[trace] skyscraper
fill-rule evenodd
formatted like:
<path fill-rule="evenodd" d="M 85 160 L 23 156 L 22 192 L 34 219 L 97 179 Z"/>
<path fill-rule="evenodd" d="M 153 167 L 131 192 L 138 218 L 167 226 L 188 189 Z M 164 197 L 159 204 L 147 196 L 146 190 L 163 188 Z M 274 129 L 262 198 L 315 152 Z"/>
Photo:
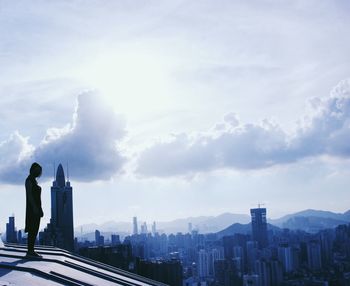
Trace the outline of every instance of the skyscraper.
<path fill-rule="evenodd" d="M 115 234 L 112 234 L 111 237 L 111 245 L 114 246 L 119 245 L 121 243 L 120 240 L 120 236 Z"/>
<path fill-rule="evenodd" d="M 63 168 L 61 164 L 59 164 L 56 174 L 56 178 L 53 182 L 51 189 L 51 218 L 49 223 L 41 236 L 43 244 L 52 245 L 69 250 L 74 250 L 74 241 L 73 218 L 73 212 L 72 189 L 69 180 L 66 181 L 64 172 Z"/>
<path fill-rule="evenodd" d="M 245 260 L 246 262 L 245 258 L 244 251 L 243 247 L 239 246 L 234 246 L 233 249 L 233 259 L 236 259 L 236 261 L 240 260 L 240 262 L 241 269 L 242 271 L 245 264 Z"/>
<path fill-rule="evenodd" d="M 259 277 L 259 285 L 262 286 L 270 286 L 271 282 L 271 266 L 269 262 L 263 259 L 259 260 L 256 260 L 255 263 L 255 271 L 256 273 Z"/>
<path fill-rule="evenodd" d="M 278 247 L 277 252 L 278 250 L 278 258 L 281 263 L 282 263 L 283 267 L 283 271 L 287 273 L 293 271 L 294 269 L 293 260 L 293 256 L 292 247 L 291 247 L 287 244 L 282 244 Z"/>
<path fill-rule="evenodd" d="M 17 233 L 15 227 L 15 218 L 14 216 L 10 216 L 9 218 L 9 222 L 7 223 L 6 224 L 6 241 L 10 243 L 14 243 L 17 242 Z"/>
<path fill-rule="evenodd" d="M 321 246 L 319 241 L 317 240 L 312 240 L 308 242 L 307 247 L 307 253 L 308 265 L 310 269 L 314 270 L 318 270 L 322 268 L 321 255 Z"/>
<path fill-rule="evenodd" d="M 209 274 L 209 255 L 204 249 L 200 249 L 198 253 L 198 277 L 200 278 L 204 278 L 208 276 Z"/>
<path fill-rule="evenodd" d="M 147 234 L 148 232 L 147 228 L 147 224 L 145 221 L 141 226 L 141 234 Z"/>
<path fill-rule="evenodd" d="M 154 220 L 152 227 L 152 234 L 155 235 L 157 231 L 156 228 L 156 223 Z"/>
<path fill-rule="evenodd" d="M 133 217 L 133 234 L 136 235 L 138 234 L 138 228 L 137 221 L 137 217 Z"/>
<path fill-rule="evenodd" d="M 98 246 L 100 245 L 100 239 L 101 235 L 99 230 L 95 230 L 95 245 Z"/>
<path fill-rule="evenodd" d="M 224 258 L 224 249 L 222 248 L 216 247 L 218 248 L 214 248 L 208 253 L 209 255 L 208 259 L 209 275 L 214 276 L 215 266 L 215 261 L 219 260 L 223 260 Z"/>
<path fill-rule="evenodd" d="M 258 246 L 260 249 L 266 247 L 267 247 L 268 243 L 267 231 L 266 210 L 266 208 L 262 208 L 258 208 L 250 209 L 251 215 L 252 230 L 252 234 L 253 240 L 257 241 L 258 242 Z"/>
<path fill-rule="evenodd" d="M 255 268 L 255 261 L 257 260 L 258 256 L 258 245 L 257 241 L 247 241 L 246 244 L 247 262 L 248 269 L 250 272 L 254 272 Z"/>
<path fill-rule="evenodd" d="M 191 235 L 193 229 L 192 228 L 192 224 L 190 221 L 188 224 L 188 231 Z"/>
<path fill-rule="evenodd" d="M 241 280 L 240 282 L 239 274 L 236 268 L 234 260 L 224 259 L 222 260 L 217 260 L 214 262 L 215 274 L 215 278 L 214 278 L 216 283 L 218 283 L 214 285 L 226 286 L 237 285 L 241 285 Z"/>

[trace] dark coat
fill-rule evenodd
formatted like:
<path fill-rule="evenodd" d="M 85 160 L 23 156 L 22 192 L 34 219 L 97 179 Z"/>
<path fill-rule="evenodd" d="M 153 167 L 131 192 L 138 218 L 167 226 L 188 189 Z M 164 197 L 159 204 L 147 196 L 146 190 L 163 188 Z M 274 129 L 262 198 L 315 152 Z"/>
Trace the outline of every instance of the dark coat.
<path fill-rule="evenodd" d="M 39 222 L 40 224 L 40 219 L 43 215 L 43 213 L 41 203 L 41 188 L 38 184 L 36 180 L 33 176 L 29 175 L 26 180 L 25 182 L 26 194 L 26 209 L 25 228 L 25 232 L 37 231 L 38 225 Z M 39 211 L 39 213 L 35 213 L 33 207 L 28 198 L 28 197 L 31 193 L 31 195 L 35 204 Z"/>

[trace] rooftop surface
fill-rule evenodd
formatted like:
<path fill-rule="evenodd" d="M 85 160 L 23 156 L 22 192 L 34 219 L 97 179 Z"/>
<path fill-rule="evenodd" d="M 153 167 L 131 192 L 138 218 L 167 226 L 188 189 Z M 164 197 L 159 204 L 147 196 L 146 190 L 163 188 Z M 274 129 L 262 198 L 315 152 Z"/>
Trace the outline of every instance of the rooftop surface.
<path fill-rule="evenodd" d="M 46 246 L 36 247 L 36 251 L 42 255 L 42 259 L 29 259 L 25 258 L 26 252 L 26 246 L 15 244 L 3 244 L 0 239 L 0 286 L 14 285 L 37 286 L 46 285 L 44 286 L 57 285 L 85 285 L 83 286 L 96 285 L 100 286 L 109 285 L 141 285 L 166 286 L 166 285 L 108 265 L 76 255 L 62 249 Z"/>

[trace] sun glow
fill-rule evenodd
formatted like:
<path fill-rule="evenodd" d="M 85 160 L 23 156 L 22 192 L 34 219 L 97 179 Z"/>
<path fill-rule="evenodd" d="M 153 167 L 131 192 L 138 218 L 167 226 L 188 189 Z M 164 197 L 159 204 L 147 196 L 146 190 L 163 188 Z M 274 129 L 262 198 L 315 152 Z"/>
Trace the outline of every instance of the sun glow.
<path fill-rule="evenodd" d="M 169 72 L 161 58 L 151 54 L 128 51 L 122 51 L 124 52 L 103 55 L 98 57 L 90 63 L 79 72 L 79 77 L 90 86 L 99 90 L 116 109 L 118 112 L 132 116 L 136 116 L 143 114 L 160 110 L 169 105 L 170 96 L 169 95 Z"/>

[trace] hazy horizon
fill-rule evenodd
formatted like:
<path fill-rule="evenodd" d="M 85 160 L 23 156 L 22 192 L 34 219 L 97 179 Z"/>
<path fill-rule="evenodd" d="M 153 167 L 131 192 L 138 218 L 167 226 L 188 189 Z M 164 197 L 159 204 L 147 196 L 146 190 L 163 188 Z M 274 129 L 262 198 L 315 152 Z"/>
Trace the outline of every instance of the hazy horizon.
<path fill-rule="evenodd" d="M 207 215 L 190 216 L 184 217 L 177 217 L 173 219 L 165 220 L 146 220 L 141 217 L 137 217 L 139 226 L 145 222 L 150 229 L 152 223 L 156 221 L 156 224 L 160 224 L 172 222 L 179 220 L 187 220 L 191 218 L 195 219 L 202 217 L 218 217 L 225 214 L 244 215 L 250 218 L 250 214 L 249 209 L 247 213 L 242 213 L 226 212 L 217 214 Z M 133 217 L 129 217 L 131 218 L 128 220 L 106 219 L 108 220 L 98 222 L 94 221 L 89 221 L 85 223 L 77 224 L 74 225 L 74 228 L 77 229 L 83 226 L 92 225 L 96 224 L 101 226 L 107 223 L 128 223 L 130 226 L 130 234 L 132 231 L 133 223 L 132 221 Z M 267 207 L 267 216 L 268 224 L 270 220 L 276 220 L 284 217 L 284 216 L 310 210 L 330 212 L 337 214 L 343 214 L 350 210 L 350 208 L 345 210 L 342 212 L 334 212 L 330 210 L 314 209 L 301 209 L 291 213 L 286 213 L 282 215 L 274 217 L 271 217 L 268 215 L 269 211 Z M 24 225 L 19 227 L 16 216 L 15 214 L 15 222 L 17 230 L 24 229 Z M 44 218 L 41 224 L 40 230 L 44 229 L 49 221 L 46 222 Z M 4 227 L 0 227 L 0 232 L 3 234 L 5 231 Z M 124 230 L 116 229 L 115 232 L 125 231 Z M 242 223 L 237 221 L 232 221 L 232 224 L 237 223 Z M 260 207 L 266 208 L 266 206 L 262 206 Z M 187 228 L 187 225 L 182 226 Z M 195 222 L 193 226 L 195 228 Z M 254 208 L 259 206 L 255 206 Z M 44 224 L 45 221 L 45 226 Z"/>
<path fill-rule="evenodd" d="M 37 160 L 43 167 L 43 176 L 39 180 L 42 190 L 44 217 L 41 224 L 42 229 L 50 219 L 50 192 L 55 164 L 69 165 L 70 180 L 73 188 L 74 226 L 90 223 L 102 223 L 109 220 L 128 221 L 135 215 L 143 221 L 166 221 L 192 216 L 219 215 L 223 213 L 249 214 L 249 209 L 265 202 L 269 219 L 307 209 L 317 209 L 342 213 L 349 210 L 350 200 L 348 193 L 350 169 L 350 76 L 349 2 L 344 1 L 230 1 L 226 0 L 194 2 L 179 0 L 169 2 L 151 1 L 128 2 L 120 1 L 90 1 L 82 5 L 80 1 L 38 1 L 32 2 L 0 1 L 0 188 L 1 194 L 0 229 L 4 229 L 9 216 L 15 213 L 17 229 L 24 226 L 25 200 L 24 182 L 31 163 Z"/>

